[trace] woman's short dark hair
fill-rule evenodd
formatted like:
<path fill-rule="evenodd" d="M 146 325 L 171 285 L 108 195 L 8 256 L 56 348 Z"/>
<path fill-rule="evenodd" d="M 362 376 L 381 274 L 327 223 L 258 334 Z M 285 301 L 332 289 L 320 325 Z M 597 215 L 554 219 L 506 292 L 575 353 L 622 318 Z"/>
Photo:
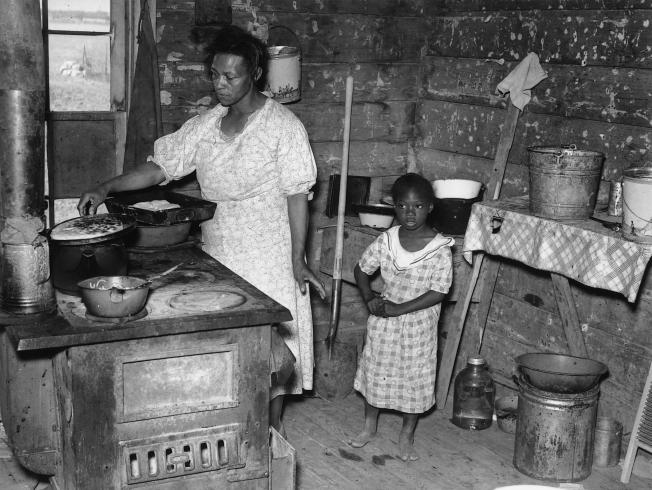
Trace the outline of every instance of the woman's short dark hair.
<path fill-rule="evenodd" d="M 431 183 L 425 178 L 419 174 L 415 173 L 407 173 L 396 180 L 392 186 L 391 193 L 395 204 L 401 196 L 405 195 L 408 191 L 412 190 L 429 203 L 434 203 L 434 192 Z"/>
<path fill-rule="evenodd" d="M 255 80 L 257 68 L 262 68 L 262 76 L 256 82 L 256 86 L 262 91 L 265 87 L 268 60 L 269 58 L 266 46 L 263 42 L 238 26 L 229 25 L 217 30 L 212 30 L 208 33 L 200 30 L 193 30 L 192 37 L 194 42 L 201 44 L 206 55 L 205 63 L 207 71 L 210 72 L 214 58 L 218 54 L 230 54 L 239 56 L 244 59 L 250 76 Z"/>

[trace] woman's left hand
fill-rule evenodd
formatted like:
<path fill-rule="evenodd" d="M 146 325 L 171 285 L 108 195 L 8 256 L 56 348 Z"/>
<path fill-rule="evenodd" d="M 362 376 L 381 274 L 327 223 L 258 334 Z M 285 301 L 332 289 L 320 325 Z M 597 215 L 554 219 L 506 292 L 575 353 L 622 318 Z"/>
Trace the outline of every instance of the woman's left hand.
<path fill-rule="evenodd" d="M 297 260 L 293 262 L 293 269 L 294 277 L 302 294 L 307 292 L 306 282 L 310 283 L 318 293 L 321 299 L 325 299 L 326 295 L 324 284 L 322 282 L 308 267 L 305 260 Z"/>

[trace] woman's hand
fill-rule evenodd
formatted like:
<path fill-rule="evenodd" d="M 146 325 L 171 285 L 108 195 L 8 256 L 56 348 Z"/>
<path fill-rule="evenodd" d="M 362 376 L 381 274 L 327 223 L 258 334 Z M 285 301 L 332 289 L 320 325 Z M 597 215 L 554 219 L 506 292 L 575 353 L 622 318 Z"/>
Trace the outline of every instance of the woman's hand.
<path fill-rule="evenodd" d="M 80 216 L 89 215 L 95 215 L 99 205 L 103 203 L 106 198 L 108 193 L 102 185 L 99 186 L 84 193 L 81 196 L 78 202 L 77 208 Z"/>
<path fill-rule="evenodd" d="M 104 202 L 109 193 L 143 189 L 160 183 L 164 181 L 166 176 L 162 168 L 153 162 L 149 161 L 138 166 L 132 171 L 117 176 L 104 182 L 96 187 L 83 193 L 78 202 L 77 208 L 80 215 L 92 215 L 96 214 L 98 206 Z"/>
<path fill-rule="evenodd" d="M 321 299 L 325 299 L 326 294 L 324 285 L 322 282 L 308 267 L 305 260 L 295 260 L 293 263 L 293 273 L 296 281 L 302 294 L 305 294 L 307 290 L 306 282 L 310 283 L 318 293 Z"/>

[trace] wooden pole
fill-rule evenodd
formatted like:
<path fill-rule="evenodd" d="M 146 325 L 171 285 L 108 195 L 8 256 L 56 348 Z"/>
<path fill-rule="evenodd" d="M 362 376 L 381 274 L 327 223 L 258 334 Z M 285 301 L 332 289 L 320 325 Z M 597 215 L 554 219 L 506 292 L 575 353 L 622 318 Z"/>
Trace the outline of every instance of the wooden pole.
<path fill-rule="evenodd" d="M 559 311 L 560 317 L 567 341 L 567 345 L 572 356 L 588 357 L 588 354 L 581 328 L 579 317 L 568 279 L 566 277 L 556 273 L 551 273 L 551 278 L 554 292 Z"/>
<path fill-rule="evenodd" d="M 338 329 L 341 296 L 343 243 L 348 169 L 351 118 L 353 87 L 353 76 L 348 76 L 346 80 L 346 88 L 345 111 L 341 173 L 339 193 L 338 210 L 336 233 L 336 240 L 334 258 L 331 303 L 331 313 L 329 325 L 329 330 L 326 340 L 329 347 L 329 360 L 332 352 L 332 346 Z"/>
<path fill-rule="evenodd" d="M 438 380 L 436 399 L 441 409 L 445 406 L 457 355 L 473 293 L 476 287 L 480 273 L 481 266 L 484 258 L 484 253 L 478 253 L 475 257 L 474 269 L 468 280 L 466 287 L 467 292 L 463 300 L 456 303 L 453 315 L 454 327 L 448 334 L 441 361 Z M 510 102 L 502 129 L 486 194 L 490 200 L 495 200 L 499 197 L 505 172 L 509 152 L 512 146 L 519 116 L 521 111 Z M 479 351 L 484 331 L 484 325 L 477 325 L 478 330 L 474 344 L 467 349 L 475 354 Z M 498 267 L 491 267 L 491 277 L 486 278 L 485 283 L 493 288 L 495 284 L 498 271 Z"/>

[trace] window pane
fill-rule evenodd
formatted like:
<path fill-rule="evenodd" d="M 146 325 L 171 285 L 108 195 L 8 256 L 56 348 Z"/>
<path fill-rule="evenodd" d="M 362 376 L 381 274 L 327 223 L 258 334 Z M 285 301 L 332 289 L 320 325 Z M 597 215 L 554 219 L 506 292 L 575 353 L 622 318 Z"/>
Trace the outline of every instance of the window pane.
<path fill-rule="evenodd" d="M 110 0 L 48 0 L 48 22 L 50 30 L 86 31 L 99 32 L 109 32 L 110 28 Z"/>
<path fill-rule="evenodd" d="M 94 36 L 72 35 L 49 35 L 49 73 L 50 95 L 50 111 L 110 111 L 110 35 Z"/>

